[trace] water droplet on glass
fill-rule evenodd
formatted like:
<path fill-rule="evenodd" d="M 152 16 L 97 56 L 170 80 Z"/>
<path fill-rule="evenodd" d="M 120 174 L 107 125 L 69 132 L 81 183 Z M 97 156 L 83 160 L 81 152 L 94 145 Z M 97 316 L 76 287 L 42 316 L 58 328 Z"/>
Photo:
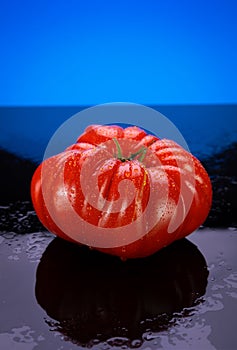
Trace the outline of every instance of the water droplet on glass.
<path fill-rule="evenodd" d="M 149 341 L 155 338 L 153 334 L 151 333 L 153 332 L 148 332 L 143 335 L 143 339 Z"/>
<path fill-rule="evenodd" d="M 143 341 L 139 339 L 135 339 L 133 340 L 132 340 L 131 344 L 131 348 L 137 348 L 141 346 L 142 342 Z"/>
<path fill-rule="evenodd" d="M 121 261 L 125 262 L 127 259 L 126 257 L 120 257 Z"/>
<path fill-rule="evenodd" d="M 228 230 L 233 231 L 237 231 L 237 227 L 228 227 Z"/>

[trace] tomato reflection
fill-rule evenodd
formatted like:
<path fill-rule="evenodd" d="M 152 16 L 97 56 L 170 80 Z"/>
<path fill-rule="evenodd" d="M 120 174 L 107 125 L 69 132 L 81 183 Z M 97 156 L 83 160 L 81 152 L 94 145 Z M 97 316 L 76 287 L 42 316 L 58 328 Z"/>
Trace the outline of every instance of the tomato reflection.
<path fill-rule="evenodd" d="M 147 330 L 158 332 L 171 326 L 174 313 L 179 312 L 186 308 L 194 305 L 205 292 L 207 282 L 208 272 L 205 260 L 203 256 L 196 246 L 186 239 L 175 242 L 166 248 L 147 258 L 129 260 L 122 262 L 119 258 L 111 256 L 55 238 L 49 245 L 43 255 L 37 270 L 35 291 L 37 300 L 40 305 L 54 321 L 49 324 L 63 334 L 66 338 L 80 345 L 91 347 L 95 342 L 106 341 L 113 338 L 116 346 L 116 339 L 130 347 L 135 338 L 142 343 L 143 335 Z"/>

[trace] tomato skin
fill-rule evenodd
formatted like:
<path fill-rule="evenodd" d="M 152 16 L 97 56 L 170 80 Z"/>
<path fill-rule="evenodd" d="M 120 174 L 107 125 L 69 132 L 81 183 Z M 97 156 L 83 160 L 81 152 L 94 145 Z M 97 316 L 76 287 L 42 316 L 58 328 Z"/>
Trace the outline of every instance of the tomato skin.
<path fill-rule="evenodd" d="M 113 125 L 104 126 L 92 125 L 87 128 L 74 145 L 69 146 L 65 151 L 46 160 L 38 167 L 32 179 L 31 188 L 32 203 L 40 220 L 47 229 L 64 239 L 78 243 L 87 244 L 75 236 L 75 229 L 86 239 L 88 224 L 99 232 L 99 228 L 108 229 L 108 234 L 114 230 L 129 225 L 137 232 L 131 231 L 131 235 L 137 234 L 137 238 L 128 243 L 122 244 L 121 240 L 111 245 L 100 246 L 95 244 L 88 244 L 94 248 L 109 254 L 116 255 L 123 259 L 143 257 L 152 254 L 178 239 L 185 237 L 199 227 L 205 220 L 210 210 L 212 199 L 212 190 L 209 176 L 199 161 L 188 152 L 171 140 L 159 139 L 134 126 L 123 129 L 119 126 Z M 83 220 L 75 227 L 75 214 Z M 140 225 L 134 226 L 138 221 Z M 150 209 L 146 210 L 148 204 Z M 147 225 L 154 221 L 152 225 Z"/>
<path fill-rule="evenodd" d="M 112 139 L 113 138 L 123 138 L 123 130 L 121 127 L 117 126 L 110 125 L 106 126 L 96 125 L 90 125 L 90 126 L 86 128 L 84 133 L 77 139 L 77 143 L 85 142 L 86 143 L 91 143 L 94 145 L 98 145 L 102 143 Z"/>
<path fill-rule="evenodd" d="M 53 219 L 51 217 L 45 204 L 42 191 L 41 182 L 41 177 L 42 163 L 36 170 L 33 176 L 31 183 L 31 195 L 32 201 L 39 219 L 48 230 L 56 234 L 60 237 L 64 239 L 68 239 L 68 236 L 63 232 L 60 229 L 55 223 Z"/>

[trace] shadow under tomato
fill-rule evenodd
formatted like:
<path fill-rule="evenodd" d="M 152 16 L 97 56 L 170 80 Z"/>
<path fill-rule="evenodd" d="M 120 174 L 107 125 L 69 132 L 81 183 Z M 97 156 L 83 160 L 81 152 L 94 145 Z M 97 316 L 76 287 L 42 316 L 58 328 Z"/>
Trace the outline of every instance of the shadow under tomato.
<path fill-rule="evenodd" d="M 147 258 L 130 260 L 123 262 L 118 258 L 111 256 L 55 238 L 46 249 L 37 268 L 35 292 L 37 301 L 40 305 L 54 321 L 49 322 L 51 329 L 59 331 L 69 340 L 77 344 L 90 347 L 97 342 L 111 341 L 113 345 L 123 345 L 132 346 L 134 340 L 139 340 L 141 345 L 144 333 L 148 330 L 157 332 L 167 329 L 172 323 L 172 318 L 175 312 L 179 312 L 186 308 L 194 305 L 198 298 L 204 294 L 206 289 L 208 273 L 206 262 L 203 256 L 196 246 L 186 239 L 175 242 L 166 248 Z"/>

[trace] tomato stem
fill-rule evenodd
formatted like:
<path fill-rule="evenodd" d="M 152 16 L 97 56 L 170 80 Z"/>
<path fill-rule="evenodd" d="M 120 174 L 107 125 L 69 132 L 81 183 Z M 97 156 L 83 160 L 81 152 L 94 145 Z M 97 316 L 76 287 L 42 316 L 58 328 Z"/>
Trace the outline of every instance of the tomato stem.
<path fill-rule="evenodd" d="M 125 157 L 123 157 L 121 148 L 119 143 L 117 139 L 115 138 L 113 138 L 113 140 L 116 146 L 117 152 L 117 158 L 121 160 L 123 162 L 127 160 Z"/>
<path fill-rule="evenodd" d="M 122 161 L 123 162 L 135 159 L 136 157 L 140 155 L 141 156 L 137 159 L 142 163 L 146 155 L 147 149 L 147 148 L 143 146 L 140 150 L 134 153 L 131 153 L 129 157 L 124 157 L 122 153 L 122 150 L 118 141 L 116 138 L 111 139 L 113 140 L 116 146 L 117 152 L 117 153 L 116 157 Z"/>
<path fill-rule="evenodd" d="M 147 149 L 143 146 L 140 150 L 134 153 L 132 153 L 128 159 L 131 160 L 135 159 L 135 157 L 141 154 L 141 156 L 137 159 L 141 162 L 143 161 L 146 154 Z"/>
<path fill-rule="evenodd" d="M 143 162 L 144 159 L 146 155 L 147 149 L 148 148 L 143 147 L 141 150 L 141 156 L 137 159 L 141 162 Z"/>

